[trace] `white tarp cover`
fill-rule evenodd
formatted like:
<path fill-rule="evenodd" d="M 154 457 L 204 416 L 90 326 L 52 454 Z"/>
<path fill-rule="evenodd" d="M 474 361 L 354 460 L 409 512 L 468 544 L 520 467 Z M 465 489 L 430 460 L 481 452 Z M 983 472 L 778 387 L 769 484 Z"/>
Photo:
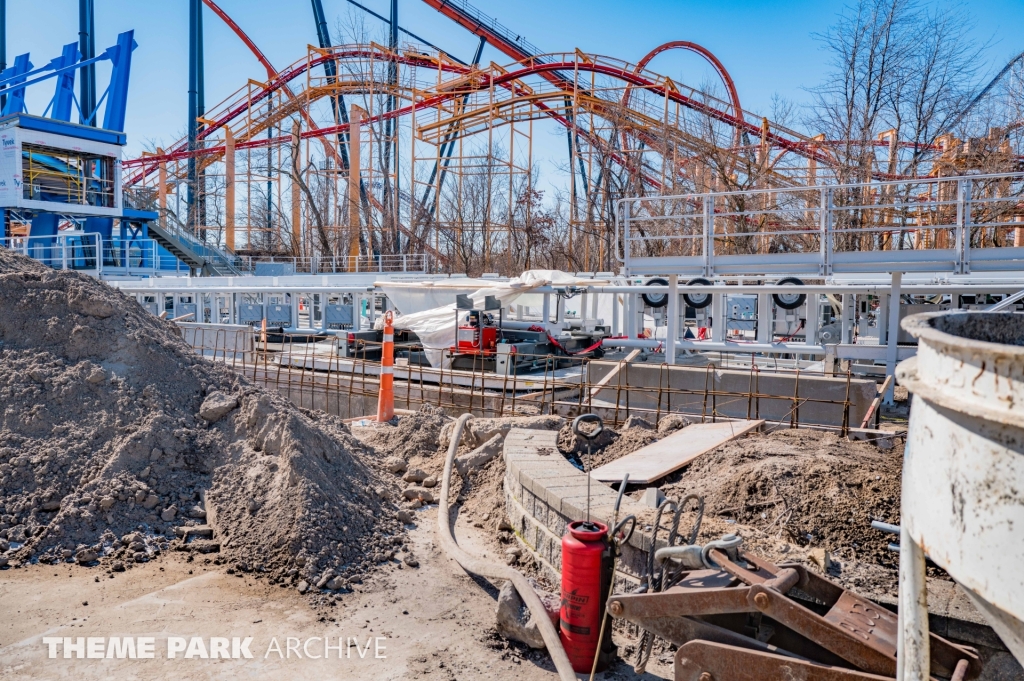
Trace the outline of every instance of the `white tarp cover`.
<path fill-rule="evenodd" d="M 455 279 L 418 282 L 384 281 L 374 284 L 386 294 L 399 310 L 419 310 L 395 317 L 394 325 L 396 329 L 410 330 L 416 333 L 423 345 L 426 356 L 432 366 L 437 367 L 444 363 L 446 368 L 449 363 L 442 351 L 455 345 L 457 333 L 455 294 L 469 294 L 477 309 L 483 309 L 485 296 L 495 296 L 507 312 L 510 305 L 524 295 L 544 286 L 569 286 L 608 285 L 622 282 L 618 277 L 607 279 L 582 278 L 557 270 L 528 270 L 520 276 L 507 281 L 480 279 Z M 428 301 L 440 304 L 425 310 L 420 306 Z M 383 328 L 383 318 L 376 321 L 376 328 Z"/>

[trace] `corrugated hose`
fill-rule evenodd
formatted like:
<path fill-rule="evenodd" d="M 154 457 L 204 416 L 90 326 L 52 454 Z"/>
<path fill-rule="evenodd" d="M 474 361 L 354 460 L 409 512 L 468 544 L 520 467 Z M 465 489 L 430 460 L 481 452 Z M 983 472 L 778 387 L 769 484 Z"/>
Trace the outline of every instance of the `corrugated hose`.
<path fill-rule="evenodd" d="M 453 464 L 465 425 L 473 416 L 467 413 L 460 416 L 455 425 L 445 463 L 439 500 L 438 520 L 440 540 L 447 555 L 455 560 L 467 572 L 490 579 L 511 581 L 531 613 L 538 627 L 561 681 L 577 681 L 577 677 L 560 641 L 558 632 L 552 623 L 543 604 L 524 575 L 508 566 L 498 564 L 470 555 L 459 546 L 451 530 L 448 500 Z"/>

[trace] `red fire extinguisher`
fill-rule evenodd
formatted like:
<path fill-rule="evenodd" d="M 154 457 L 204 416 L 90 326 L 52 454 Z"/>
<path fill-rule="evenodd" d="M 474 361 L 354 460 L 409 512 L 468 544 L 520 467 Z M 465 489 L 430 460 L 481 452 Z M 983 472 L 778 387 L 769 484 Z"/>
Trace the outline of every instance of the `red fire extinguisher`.
<path fill-rule="evenodd" d="M 590 673 L 598 647 L 602 620 L 605 616 L 605 604 L 610 588 L 610 578 L 605 576 L 610 564 L 611 554 L 608 541 L 608 526 L 599 522 L 575 521 L 569 525 L 568 531 L 562 540 L 562 580 L 560 618 L 560 639 L 574 670 L 578 672 Z M 606 665 L 599 661 L 597 670 L 602 671 Z"/>
<path fill-rule="evenodd" d="M 561 555 L 562 569 L 560 620 L 560 639 L 574 670 L 588 674 L 593 669 L 599 645 L 603 648 L 601 657 L 597 662 L 597 671 L 603 670 L 614 655 L 615 649 L 608 636 L 601 642 L 602 621 L 606 616 L 605 605 L 611 589 L 613 566 L 613 556 L 608 526 L 601 522 L 591 521 L 589 510 L 589 478 L 588 474 L 588 492 L 587 519 L 571 522 L 563 539 Z M 573 432 L 588 441 L 588 459 L 590 452 L 590 442 L 600 434 L 603 428 L 600 418 L 591 413 L 574 419 Z M 580 423 L 595 422 L 595 427 L 588 432 L 580 429 Z"/>

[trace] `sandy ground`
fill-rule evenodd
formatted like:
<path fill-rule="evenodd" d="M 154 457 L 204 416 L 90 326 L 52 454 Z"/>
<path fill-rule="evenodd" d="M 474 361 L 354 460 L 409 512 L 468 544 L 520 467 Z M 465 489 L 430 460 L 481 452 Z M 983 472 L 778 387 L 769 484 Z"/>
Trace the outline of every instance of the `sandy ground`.
<path fill-rule="evenodd" d="M 416 570 L 396 563 L 386 567 L 326 611 L 317 612 L 293 589 L 282 589 L 252 578 L 226 574 L 226 568 L 172 554 L 110 578 L 102 568 L 39 565 L 0 571 L 0 679 L 280 679 L 299 674 L 304 679 L 336 678 L 378 680 L 418 678 L 439 679 L 557 679 L 545 653 L 508 645 L 493 632 L 496 589 L 486 581 L 472 579 L 443 554 L 435 539 L 436 506 L 418 512 L 419 526 L 410 532 L 410 541 L 421 563 Z M 155 637 L 155 659 L 64 659 L 61 646 L 52 660 L 42 637 L 114 637 Z M 253 659 L 182 659 L 184 652 L 168 660 L 168 637 L 202 637 L 207 648 L 211 637 L 253 637 L 249 647 Z M 652 660 L 649 673 L 637 678 L 623 662 L 598 679 L 639 678 L 650 680 L 671 678 L 671 663 L 668 657 Z M 336 647 L 338 637 L 354 640 L 340 659 L 332 648 L 331 659 L 312 659 L 300 650 L 288 652 L 288 637 L 308 645 L 308 653 L 322 655 L 325 636 Z M 462 545 L 479 556 L 491 550 L 485 536 L 460 522 L 459 538 Z M 374 641 L 379 636 L 382 658 L 375 658 Z M 282 652 L 270 651 L 275 638 Z M 361 659 L 356 644 L 365 652 Z"/>

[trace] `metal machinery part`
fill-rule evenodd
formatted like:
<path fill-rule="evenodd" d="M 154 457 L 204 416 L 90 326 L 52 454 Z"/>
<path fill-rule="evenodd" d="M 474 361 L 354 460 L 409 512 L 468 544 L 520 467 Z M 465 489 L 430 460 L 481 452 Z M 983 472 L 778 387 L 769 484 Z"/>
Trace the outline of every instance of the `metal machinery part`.
<path fill-rule="evenodd" d="M 774 293 L 772 298 L 776 305 L 785 310 L 793 310 L 797 309 L 803 305 L 807 298 L 806 294 L 790 293 Z M 798 278 L 794 277 L 786 277 L 776 282 L 780 285 L 786 285 L 790 284 L 798 286 L 803 286 L 804 282 Z"/>
<path fill-rule="evenodd" d="M 668 294 L 662 294 L 644 293 L 641 296 L 646 305 L 652 308 L 658 308 L 665 307 L 668 303 L 669 298 Z M 668 281 L 662 278 L 652 278 L 646 282 L 646 285 L 651 286 L 659 285 L 668 287 Z"/>
<path fill-rule="evenodd" d="M 683 298 L 687 305 L 695 309 L 701 309 L 711 305 L 713 298 L 711 294 L 688 293 L 684 293 Z M 686 285 L 705 285 L 709 286 L 713 283 L 706 279 L 697 277 L 688 281 Z"/>
<path fill-rule="evenodd" d="M 675 659 L 675 681 L 756 681 L 797 678 L 813 681 L 891 680 L 896 674 L 897 618 L 895 614 L 794 563 L 777 566 L 740 547 L 743 540 L 733 535 L 703 546 L 678 546 L 656 551 L 655 560 L 675 564 L 679 569 L 671 585 L 665 591 L 615 595 L 609 598 L 609 612 L 679 646 Z M 933 634 L 930 638 L 932 676 L 974 679 L 982 673 L 982 663 L 975 650 L 950 642 Z"/>

